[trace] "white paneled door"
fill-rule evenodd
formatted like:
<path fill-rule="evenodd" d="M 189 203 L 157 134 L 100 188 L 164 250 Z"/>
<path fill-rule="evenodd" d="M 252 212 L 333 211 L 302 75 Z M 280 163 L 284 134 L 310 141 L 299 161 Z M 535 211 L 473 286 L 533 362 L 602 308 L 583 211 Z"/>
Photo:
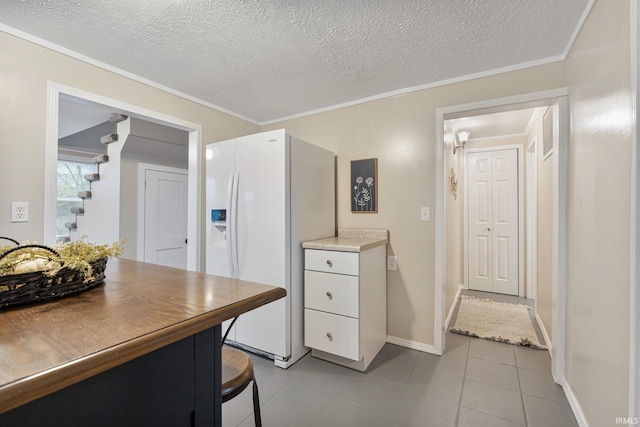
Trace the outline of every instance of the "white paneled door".
<path fill-rule="evenodd" d="M 145 185 L 144 261 L 179 268 L 186 269 L 187 263 L 187 195 L 188 189 L 187 185 L 188 177 L 187 173 L 176 173 L 147 169 L 145 173 L 146 187 Z"/>
<path fill-rule="evenodd" d="M 519 218 L 518 211 L 518 149 L 512 149 L 469 153 L 468 158 L 469 187 L 468 196 L 468 283 L 470 289 L 514 295 L 518 295 L 519 288 L 518 243 Z"/>

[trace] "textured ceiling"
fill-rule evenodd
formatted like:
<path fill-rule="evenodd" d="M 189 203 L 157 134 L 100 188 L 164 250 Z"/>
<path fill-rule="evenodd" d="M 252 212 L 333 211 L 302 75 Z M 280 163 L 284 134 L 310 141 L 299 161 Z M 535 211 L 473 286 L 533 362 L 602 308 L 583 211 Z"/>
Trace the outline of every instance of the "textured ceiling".
<path fill-rule="evenodd" d="M 11 27 L 261 123 L 400 90 L 511 66 L 562 57 L 587 5 L 588 0 L 333 0 L 92 0 L 1 0 L 0 5 L 0 23 Z"/>

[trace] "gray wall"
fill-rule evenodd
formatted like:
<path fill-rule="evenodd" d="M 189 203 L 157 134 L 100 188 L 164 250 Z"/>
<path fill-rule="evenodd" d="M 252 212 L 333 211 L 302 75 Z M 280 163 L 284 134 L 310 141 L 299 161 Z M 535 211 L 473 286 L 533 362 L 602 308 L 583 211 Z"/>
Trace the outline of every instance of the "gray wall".
<path fill-rule="evenodd" d="M 116 126 L 112 123 L 108 121 L 60 139 L 58 141 L 59 148 L 64 148 L 81 151 L 85 151 L 98 154 L 106 153 L 106 147 L 100 142 L 100 138 L 105 135 L 110 134 L 115 132 Z"/>

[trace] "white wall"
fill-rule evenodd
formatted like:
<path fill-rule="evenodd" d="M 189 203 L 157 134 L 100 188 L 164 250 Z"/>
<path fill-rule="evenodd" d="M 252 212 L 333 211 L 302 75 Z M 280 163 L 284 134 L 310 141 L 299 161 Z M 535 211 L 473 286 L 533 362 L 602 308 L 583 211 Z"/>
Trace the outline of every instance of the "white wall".
<path fill-rule="evenodd" d="M 589 426 L 615 425 L 615 418 L 628 416 L 629 392 L 629 362 L 630 234 L 630 182 L 632 135 L 634 116 L 630 71 L 630 0 L 596 1 L 566 61 L 569 92 L 570 128 L 568 192 L 567 279 L 566 381 Z"/>
<path fill-rule="evenodd" d="M 445 167 L 445 205 L 445 232 L 446 250 L 445 261 L 446 265 L 445 278 L 444 313 L 448 318 L 454 308 L 455 300 L 460 285 L 464 285 L 464 208 L 465 204 L 464 181 L 464 149 L 457 149 L 453 155 L 453 144 L 457 142 L 456 137 L 457 132 L 451 119 L 444 122 L 445 145 L 444 149 Z M 451 192 L 451 184 L 449 179 L 451 168 L 453 169 L 457 183 L 457 198 Z"/>
<path fill-rule="evenodd" d="M 548 337 L 552 340 L 552 242 L 553 192 L 553 154 L 549 155 L 545 161 L 543 154 L 543 111 L 541 111 L 527 136 L 527 144 L 535 138 L 537 142 L 537 223 L 536 237 L 537 247 L 536 259 L 537 263 L 537 289 L 536 312 Z"/>

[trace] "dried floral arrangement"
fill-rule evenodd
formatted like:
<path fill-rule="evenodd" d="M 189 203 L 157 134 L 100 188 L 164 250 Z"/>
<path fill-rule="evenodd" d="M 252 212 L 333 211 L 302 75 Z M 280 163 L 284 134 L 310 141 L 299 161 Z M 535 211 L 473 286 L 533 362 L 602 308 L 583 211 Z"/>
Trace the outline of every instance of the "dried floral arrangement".
<path fill-rule="evenodd" d="M 86 242 L 86 236 L 75 241 L 56 244 L 52 248 L 58 255 L 44 247 L 29 247 L 4 255 L 5 252 L 16 247 L 11 245 L 0 246 L 0 276 L 10 275 L 40 271 L 47 276 L 53 277 L 63 268 L 82 272 L 84 276 L 84 281 L 88 282 L 94 279 L 91 263 L 100 259 L 106 258 L 117 257 L 122 254 L 125 240 L 111 244 L 98 245 Z M 33 244 L 32 242 L 23 242 L 21 246 Z"/>

